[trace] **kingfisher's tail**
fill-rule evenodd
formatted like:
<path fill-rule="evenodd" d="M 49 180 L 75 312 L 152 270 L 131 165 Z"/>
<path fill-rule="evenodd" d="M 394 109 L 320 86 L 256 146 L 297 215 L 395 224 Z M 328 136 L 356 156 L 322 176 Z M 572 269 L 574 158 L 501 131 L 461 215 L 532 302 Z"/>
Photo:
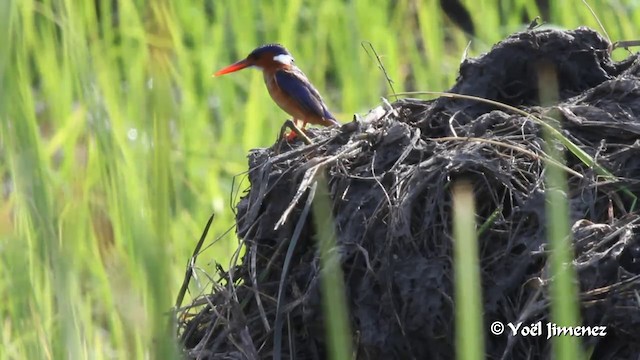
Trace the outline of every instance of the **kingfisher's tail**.
<path fill-rule="evenodd" d="M 340 124 L 332 113 L 331 113 L 325 106 L 323 110 L 324 112 L 324 116 L 323 116 L 326 120 L 334 125 L 338 125 L 339 126 Z"/>

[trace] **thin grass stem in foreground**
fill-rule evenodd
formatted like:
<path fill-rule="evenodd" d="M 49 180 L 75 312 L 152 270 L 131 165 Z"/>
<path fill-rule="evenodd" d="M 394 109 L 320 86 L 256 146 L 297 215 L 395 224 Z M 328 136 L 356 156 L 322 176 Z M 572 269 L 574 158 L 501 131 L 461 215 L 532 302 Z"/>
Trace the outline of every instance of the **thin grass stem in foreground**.
<path fill-rule="evenodd" d="M 569 206 L 567 198 L 568 190 L 567 180 L 564 172 L 553 166 L 546 166 L 545 171 L 545 180 L 547 234 L 550 250 L 549 260 L 550 266 L 551 322 L 558 326 L 564 326 L 571 327 L 580 325 L 578 289 L 577 285 L 577 275 L 573 265 L 573 252 L 571 240 Z M 538 66 L 538 78 L 540 93 L 540 103 L 544 106 L 549 106 L 557 102 L 559 98 L 557 76 L 555 67 L 552 63 L 543 60 Z M 578 337 L 572 336 L 552 336 L 554 359 L 583 359 L 584 355 L 581 351 Z M 546 153 L 557 163 L 564 163 L 563 155 L 556 145 L 556 139 L 548 127 L 543 127 L 544 148 Z M 558 113 L 549 115 L 555 118 L 559 118 Z"/>
<path fill-rule="evenodd" d="M 352 345 L 352 340 L 343 274 L 340 260 L 339 249 L 336 244 L 335 224 L 333 220 L 331 200 L 326 179 L 321 169 L 317 178 L 317 191 L 313 203 L 313 217 L 316 228 L 318 245 L 320 250 L 322 300 L 326 334 L 328 342 L 328 350 L 329 358 L 336 360 L 351 359 L 353 354 Z"/>
<path fill-rule="evenodd" d="M 456 344 L 456 358 L 466 360 L 478 360 L 484 358 L 484 335 L 482 316 L 482 294 L 478 255 L 478 241 L 476 232 L 475 213 L 475 204 L 472 185 L 466 180 L 460 180 L 452 186 L 454 240 L 453 238 L 454 253 L 455 296 Z"/>

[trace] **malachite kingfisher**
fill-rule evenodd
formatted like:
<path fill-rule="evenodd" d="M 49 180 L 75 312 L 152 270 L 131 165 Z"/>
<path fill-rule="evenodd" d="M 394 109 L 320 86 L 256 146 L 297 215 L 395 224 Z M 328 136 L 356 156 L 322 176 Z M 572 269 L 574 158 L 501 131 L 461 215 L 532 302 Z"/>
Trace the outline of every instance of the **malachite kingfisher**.
<path fill-rule="evenodd" d="M 270 44 L 256 48 L 247 57 L 216 72 L 213 76 L 219 76 L 252 67 L 262 70 L 265 83 L 268 91 L 275 103 L 287 113 L 293 117 L 293 123 L 296 124 L 296 120 L 301 121 L 303 130 L 307 123 L 326 126 L 336 126 L 340 124 L 328 109 L 317 89 L 311 84 L 306 76 L 294 63 L 294 59 L 287 49 L 278 44 Z"/>

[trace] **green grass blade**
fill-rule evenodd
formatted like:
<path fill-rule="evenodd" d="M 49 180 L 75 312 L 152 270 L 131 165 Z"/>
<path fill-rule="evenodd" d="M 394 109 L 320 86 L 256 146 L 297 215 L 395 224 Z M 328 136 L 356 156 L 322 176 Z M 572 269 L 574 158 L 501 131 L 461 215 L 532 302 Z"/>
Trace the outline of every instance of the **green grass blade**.
<path fill-rule="evenodd" d="M 341 265 L 339 250 L 336 244 L 335 224 L 333 220 L 330 195 L 326 178 L 321 174 L 317 179 L 317 189 L 313 204 L 313 215 L 317 236 L 318 245 L 320 250 L 322 302 L 328 348 L 329 359 L 340 360 L 351 359 L 353 355 L 352 344 L 352 334 L 349 321 L 350 317 L 347 305 L 343 271 Z"/>
<path fill-rule="evenodd" d="M 465 360 L 484 359 L 484 333 L 482 315 L 482 295 L 480 269 L 478 257 L 479 253 L 475 219 L 475 204 L 472 185 L 466 181 L 460 181 L 454 184 L 452 191 L 453 205 L 454 257 L 455 290 L 456 350 L 457 348 L 456 358 Z"/>
<path fill-rule="evenodd" d="M 547 236 L 549 240 L 550 250 L 549 260 L 552 277 L 550 282 L 551 304 L 551 321 L 558 326 L 577 326 L 581 324 L 579 312 L 579 302 L 576 271 L 573 265 L 573 252 L 571 238 L 567 179 L 565 173 L 554 167 L 546 166 L 545 171 Z M 540 62 L 538 70 L 539 94 L 541 104 L 548 106 L 555 103 L 559 100 L 557 77 L 555 67 L 549 62 Z M 581 350 L 578 336 L 554 336 L 552 340 L 554 357 L 558 359 L 583 359 L 584 355 Z M 563 153 L 554 145 L 557 138 L 550 130 L 550 126 L 543 128 L 544 146 L 546 153 L 557 162 L 564 162 Z"/>

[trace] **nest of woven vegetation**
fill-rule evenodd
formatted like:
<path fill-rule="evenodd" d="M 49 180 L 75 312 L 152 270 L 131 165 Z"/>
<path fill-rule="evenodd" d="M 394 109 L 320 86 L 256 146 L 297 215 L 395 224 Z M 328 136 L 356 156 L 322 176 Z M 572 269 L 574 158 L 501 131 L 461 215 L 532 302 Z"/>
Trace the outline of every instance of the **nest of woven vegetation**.
<path fill-rule="evenodd" d="M 479 239 L 487 358 L 549 358 L 551 345 L 545 337 L 492 336 L 488 327 L 493 321 L 533 323 L 550 321 L 549 287 L 552 280 L 545 226 L 545 167 L 549 156 L 544 151 L 541 118 L 553 125 L 538 102 L 538 64 L 553 64 L 557 72 L 559 98 L 555 106 L 560 133 L 597 162 L 590 165 L 565 149 L 569 204 L 583 325 L 607 326 L 606 337 L 581 337 L 583 344 L 599 359 L 627 358 L 640 352 L 640 216 L 632 211 L 640 189 L 640 55 L 631 55 L 621 63 L 610 60 L 609 43 L 594 31 L 583 28 L 572 31 L 543 30 L 520 32 L 499 43 L 486 55 L 462 62 L 458 81 L 450 92 L 489 99 L 524 110 L 525 114 L 474 99 L 443 97 L 428 101 L 407 99 L 377 108 L 339 129 L 313 129 L 308 132 L 314 143 L 308 146 L 299 141 L 284 146 L 278 154 L 273 148 L 253 150 L 249 156 L 249 189 L 238 205 L 237 231 L 245 251 L 234 268 L 221 273 L 212 293 L 196 300 L 181 316 L 180 330 L 186 357 L 208 359 L 272 358 L 275 350 L 282 359 L 327 359 L 320 284 L 321 272 L 313 210 L 309 207 L 318 173 L 325 173 L 332 205 L 338 253 L 342 267 L 354 347 L 359 359 L 450 359 L 455 357 L 451 192 L 451 183 L 464 177 L 474 185 Z M 599 166 L 615 176 L 603 176 Z"/>

